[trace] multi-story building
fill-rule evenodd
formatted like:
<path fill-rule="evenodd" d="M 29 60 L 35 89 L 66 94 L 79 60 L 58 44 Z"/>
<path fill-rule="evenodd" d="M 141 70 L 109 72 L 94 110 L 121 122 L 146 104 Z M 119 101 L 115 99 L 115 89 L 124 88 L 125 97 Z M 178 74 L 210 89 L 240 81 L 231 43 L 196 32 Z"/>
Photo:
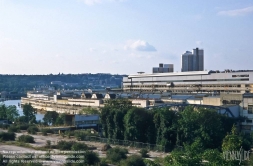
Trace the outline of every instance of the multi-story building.
<path fill-rule="evenodd" d="M 204 50 L 196 48 L 195 50 L 194 48 L 192 52 L 188 51 L 186 51 L 183 55 L 182 53 L 181 59 L 182 63 L 182 67 L 181 71 L 183 72 L 192 71 L 203 71 L 204 69 Z"/>
<path fill-rule="evenodd" d="M 123 78 L 123 91 L 148 91 L 152 92 L 157 91 L 163 92 L 182 93 L 213 93 L 217 94 L 224 93 L 235 93 L 239 94 L 248 93 L 253 93 L 253 70 L 241 70 L 237 71 L 227 70 L 222 72 L 218 71 L 195 71 L 189 72 L 167 73 L 140 74 L 129 75 Z"/>
<path fill-rule="evenodd" d="M 174 70 L 174 65 L 172 64 L 165 64 L 161 63 L 160 62 L 159 67 L 153 67 L 153 73 L 167 73 L 175 71 Z"/>

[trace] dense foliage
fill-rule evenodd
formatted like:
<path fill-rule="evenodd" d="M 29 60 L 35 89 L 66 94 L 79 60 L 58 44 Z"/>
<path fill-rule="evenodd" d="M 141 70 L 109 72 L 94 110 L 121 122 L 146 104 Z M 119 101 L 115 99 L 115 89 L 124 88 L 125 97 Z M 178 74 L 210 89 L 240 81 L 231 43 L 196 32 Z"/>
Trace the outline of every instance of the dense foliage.
<path fill-rule="evenodd" d="M 0 104 L 0 119 L 6 119 L 12 122 L 19 116 L 18 111 L 15 105 L 7 106 L 4 104 Z"/>
<path fill-rule="evenodd" d="M 124 149 L 117 147 L 113 148 L 112 148 L 107 151 L 106 155 L 107 159 L 113 163 L 119 163 L 122 159 L 126 159 L 127 157 L 127 153 L 128 153 L 127 149 Z"/>
<path fill-rule="evenodd" d="M 56 121 L 59 116 L 59 114 L 55 111 L 47 111 L 43 118 L 44 123 L 48 125 L 51 125 L 49 124 L 54 125 L 56 124 Z M 59 120 L 58 118 L 58 122 L 59 124 Z"/>
<path fill-rule="evenodd" d="M 146 143 L 162 145 L 166 147 L 166 151 L 170 151 L 177 146 L 182 146 L 186 143 L 191 144 L 197 139 L 205 149 L 211 148 L 212 149 L 216 148 L 221 149 L 222 141 L 228 131 L 229 133 L 234 123 L 234 119 L 226 117 L 211 109 L 188 107 L 183 111 L 179 112 L 173 111 L 168 108 L 160 108 L 148 111 L 144 109 L 130 106 L 127 100 L 111 100 L 110 103 L 101 109 L 101 121 L 104 131 L 105 137 L 113 139 L 127 140 Z"/>
<path fill-rule="evenodd" d="M 16 136 L 15 133 L 11 132 L 0 132 L 0 140 L 7 141 L 14 141 Z"/>
<path fill-rule="evenodd" d="M 36 115 L 36 109 L 32 107 L 30 103 L 28 104 L 23 105 L 23 113 L 25 118 L 27 122 L 31 123 L 35 123 L 36 122 L 36 118 L 35 113 Z"/>

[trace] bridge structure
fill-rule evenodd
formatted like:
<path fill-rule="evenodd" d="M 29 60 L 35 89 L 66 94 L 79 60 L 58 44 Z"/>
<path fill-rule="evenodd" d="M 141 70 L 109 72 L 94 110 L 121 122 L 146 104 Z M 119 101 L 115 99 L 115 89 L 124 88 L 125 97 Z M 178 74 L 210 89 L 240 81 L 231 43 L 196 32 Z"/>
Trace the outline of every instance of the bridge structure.
<path fill-rule="evenodd" d="M 146 107 L 144 108 L 150 110 L 148 109 L 162 108 L 169 107 L 173 109 L 171 110 L 183 111 L 187 106 L 191 106 L 195 108 L 207 108 L 215 110 L 217 110 L 218 113 L 221 114 L 234 118 L 236 118 L 236 117 L 233 113 L 229 107 L 220 106 L 208 105 L 191 104 L 181 103 L 174 103 L 172 104 L 163 104 L 156 106 L 152 106 Z"/>

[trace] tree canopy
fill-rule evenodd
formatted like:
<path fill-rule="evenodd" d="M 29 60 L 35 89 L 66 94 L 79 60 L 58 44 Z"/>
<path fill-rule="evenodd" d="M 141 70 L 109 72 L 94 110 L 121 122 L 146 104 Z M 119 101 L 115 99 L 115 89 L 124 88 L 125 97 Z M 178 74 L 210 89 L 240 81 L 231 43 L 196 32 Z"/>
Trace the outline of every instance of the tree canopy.
<path fill-rule="evenodd" d="M 19 115 L 18 111 L 15 105 L 6 106 L 5 104 L 0 104 L 0 119 L 8 119 L 8 120 L 13 122 Z"/>
<path fill-rule="evenodd" d="M 23 112 L 25 119 L 26 117 L 27 122 L 32 123 L 36 122 L 36 119 L 35 114 L 37 113 L 35 107 L 34 109 L 30 103 L 28 104 L 23 105 Z"/>

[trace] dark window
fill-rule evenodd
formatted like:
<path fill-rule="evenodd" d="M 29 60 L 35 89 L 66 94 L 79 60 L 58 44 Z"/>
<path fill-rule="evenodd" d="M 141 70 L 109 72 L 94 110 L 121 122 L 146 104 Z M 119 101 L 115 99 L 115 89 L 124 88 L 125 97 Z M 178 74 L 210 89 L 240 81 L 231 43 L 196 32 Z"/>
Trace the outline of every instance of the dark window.
<path fill-rule="evenodd" d="M 248 105 L 248 114 L 253 114 L 253 105 Z"/>
<path fill-rule="evenodd" d="M 232 75 L 232 77 L 249 77 L 249 75 Z"/>
<path fill-rule="evenodd" d="M 252 120 L 246 120 L 247 123 L 252 123 Z"/>

